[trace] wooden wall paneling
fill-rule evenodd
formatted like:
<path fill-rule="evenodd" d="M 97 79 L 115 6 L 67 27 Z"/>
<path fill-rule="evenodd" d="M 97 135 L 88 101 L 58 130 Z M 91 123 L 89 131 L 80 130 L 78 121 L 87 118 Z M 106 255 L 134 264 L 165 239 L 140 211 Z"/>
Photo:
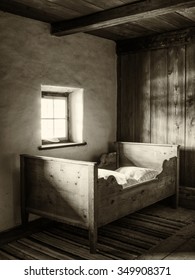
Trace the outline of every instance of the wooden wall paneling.
<path fill-rule="evenodd" d="M 116 140 L 119 141 L 120 141 L 121 137 L 121 131 L 122 117 L 121 110 L 123 107 L 121 96 L 122 88 L 122 65 L 121 67 L 122 56 L 120 55 L 121 56 L 117 56 L 117 123 Z M 118 161 L 117 159 L 117 163 L 118 165 Z"/>
<path fill-rule="evenodd" d="M 174 144 L 181 145 L 180 148 L 180 184 L 184 185 L 185 169 L 185 163 L 184 165 L 185 159 L 184 149 L 185 141 L 185 46 L 179 46 L 177 47 L 173 47 L 168 49 L 168 85 L 167 89 L 168 91 L 168 113 L 167 140 L 169 144 Z"/>
<path fill-rule="evenodd" d="M 146 142 L 146 143 L 150 142 L 150 51 L 146 51 L 148 52 L 141 52 L 136 54 L 136 108 L 136 122 L 137 124 L 135 132 L 135 140 L 138 142 Z"/>
<path fill-rule="evenodd" d="M 122 55 L 121 58 L 121 96 L 120 100 L 121 104 L 121 109 L 119 113 L 121 117 L 120 134 L 120 140 L 125 141 L 135 141 L 136 119 L 136 114 L 135 110 L 136 108 L 135 103 L 136 89 L 135 82 L 136 74 L 135 76 L 136 62 L 136 55 L 134 54 L 129 54 L 127 55 Z"/>
<path fill-rule="evenodd" d="M 186 186 L 191 187 L 195 187 L 195 43 L 192 43 L 186 47 L 186 139 L 185 160 L 185 176 Z"/>
<path fill-rule="evenodd" d="M 167 143 L 167 49 L 160 49 L 158 50 L 151 51 L 151 108 L 151 142 L 160 144 Z"/>

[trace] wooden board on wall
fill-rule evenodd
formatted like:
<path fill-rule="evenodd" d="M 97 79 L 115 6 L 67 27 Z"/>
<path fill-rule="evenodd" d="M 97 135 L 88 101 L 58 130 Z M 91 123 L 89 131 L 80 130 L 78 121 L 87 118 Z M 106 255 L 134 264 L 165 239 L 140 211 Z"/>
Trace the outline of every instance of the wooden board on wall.
<path fill-rule="evenodd" d="M 192 43 L 186 47 L 186 139 L 185 160 L 185 170 L 186 186 L 189 187 L 195 187 L 195 43 Z"/>
<path fill-rule="evenodd" d="M 123 77 L 123 80 L 121 84 L 121 92 L 120 101 L 122 105 L 119 113 L 121 117 L 120 132 L 120 139 L 124 141 L 135 141 L 135 132 L 136 126 L 135 119 L 136 121 L 135 106 L 135 98 L 136 92 L 135 77 L 136 57 L 133 53 L 129 55 L 123 55 L 121 58 L 121 77 Z M 123 104 L 128 104 L 128 106 L 123 106 Z"/>
<path fill-rule="evenodd" d="M 167 143 L 167 130 L 166 132 L 167 124 L 167 49 L 161 49 L 159 50 L 151 51 L 151 143 Z"/>
<path fill-rule="evenodd" d="M 146 52 L 142 52 L 136 54 L 136 124 L 135 137 L 134 141 L 141 142 L 149 143 L 150 141 L 150 87 L 150 51 Z"/>
<path fill-rule="evenodd" d="M 168 65 L 168 85 L 167 89 L 168 93 L 168 111 L 167 134 L 167 142 L 170 144 L 175 144 L 180 145 L 180 154 L 181 158 L 180 163 L 180 184 L 184 185 L 185 169 L 184 159 L 185 155 L 184 153 L 185 137 L 185 46 L 178 46 L 174 47 L 168 48 L 168 57 L 167 61 Z"/>
<path fill-rule="evenodd" d="M 150 52 L 142 52 L 144 53 L 134 54 L 122 55 L 120 65 L 120 74 L 122 79 L 120 81 L 120 102 L 119 106 L 121 108 L 117 117 L 120 118 L 120 122 L 119 127 L 120 133 L 118 133 L 118 139 L 125 141 L 150 142 Z"/>

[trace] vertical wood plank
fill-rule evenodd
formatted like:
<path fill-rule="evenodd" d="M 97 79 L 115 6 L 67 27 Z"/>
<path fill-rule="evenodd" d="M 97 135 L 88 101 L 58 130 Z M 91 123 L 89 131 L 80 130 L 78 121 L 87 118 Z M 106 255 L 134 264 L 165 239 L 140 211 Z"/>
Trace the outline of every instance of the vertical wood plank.
<path fill-rule="evenodd" d="M 146 51 L 148 52 L 138 52 L 136 55 L 136 109 L 136 122 L 135 137 L 135 141 L 139 142 L 143 142 L 145 143 L 150 142 L 150 51 Z"/>
<path fill-rule="evenodd" d="M 121 101 L 121 94 L 122 78 L 122 74 L 121 61 L 121 57 L 120 54 L 117 58 L 117 133 L 116 138 L 118 142 L 121 138 L 121 116 L 121 111 L 123 107 L 123 105 Z"/>
<path fill-rule="evenodd" d="M 175 144 L 180 145 L 180 184 L 184 185 L 185 167 L 184 149 L 185 141 L 185 46 L 180 46 L 176 47 L 170 48 L 168 50 L 168 132 L 167 130 L 168 136 L 168 144 Z"/>
<path fill-rule="evenodd" d="M 121 58 L 121 78 L 122 76 L 121 85 L 121 102 L 122 106 L 121 111 L 121 141 L 135 141 L 136 121 L 135 106 L 135 102 L 136 88 L 135 84 L 136 70 L 135 72 L 136 64 L 136 55 L 134 54 L 129 54 L 127 55 L 122 55 Z"/>
<path fill-rule="evenodd" d="M 193 43 L 186 46 L 186 139 L 185 160 L 185 170 L 186 186 L 191 187 L 195 187 L 195 43 Z"/>
<path fill-rule="evenodd" d="M 168 50 L 164 49 L 157 50 L 151 51 L 151 143 L 167 143 L 167 51 Z"/>

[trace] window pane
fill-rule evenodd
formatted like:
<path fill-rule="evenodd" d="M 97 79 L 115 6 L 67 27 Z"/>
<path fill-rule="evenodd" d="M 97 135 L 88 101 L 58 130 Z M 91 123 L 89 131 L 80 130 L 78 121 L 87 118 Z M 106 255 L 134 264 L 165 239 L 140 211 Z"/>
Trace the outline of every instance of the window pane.
<path fill-rule="evenodd" d="M 58 98 L 54 99 L 54 118 L 65 118 L 67 114 L 67 98 L 63 99 L 59 99 Z"/>
<path fill-rule="evenodd" d="M 42 139 L 46 140 L 49 139 L 53 138 L 54 137 L 53 134 L 53 120 L 42 120 Z"/>
<path fill-rule="evenodd" d="M 54 120 L 54 137 L 64 137 L 66 140 L 68 136 L 67 130 L 68 132 L 67 125 L 67 120 L 63 119 L 64 120 Z"/>
<path fill-rule="evenodd" d="M 42 98 L 41 101 L 41 117 L 44 118 L 53 118 L 53 99 L 49 98 L 51 99 L 47 98 Z"/>

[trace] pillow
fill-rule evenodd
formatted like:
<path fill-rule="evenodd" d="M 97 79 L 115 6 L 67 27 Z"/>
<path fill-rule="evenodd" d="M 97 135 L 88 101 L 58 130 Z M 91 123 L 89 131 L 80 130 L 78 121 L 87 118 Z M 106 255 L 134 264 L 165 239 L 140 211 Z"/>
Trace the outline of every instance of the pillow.
<path fill-rule="evenodd" d="M 121 167 L 116 170 L 118 172 L 125 175 L 126 179 L 126 180 L 133 179 L 138 180 L 136 181 L 141 182 L 145 181 L 150 180 L 156 177 L 159 172 L 157 170 L 145 168 L 132 166 L 127 166 L 129 167 Z"/>
<path fill-rule="evenodd" d="M 118 172 L 105 169 L 98 169 L 98 178 L 103 178 L 107 180 L 109 176 L 113 176 L 115 177 L 118 184 L 123 185 L 127 183 L 126 176 L 122 173 L 120 173 Z"/>

